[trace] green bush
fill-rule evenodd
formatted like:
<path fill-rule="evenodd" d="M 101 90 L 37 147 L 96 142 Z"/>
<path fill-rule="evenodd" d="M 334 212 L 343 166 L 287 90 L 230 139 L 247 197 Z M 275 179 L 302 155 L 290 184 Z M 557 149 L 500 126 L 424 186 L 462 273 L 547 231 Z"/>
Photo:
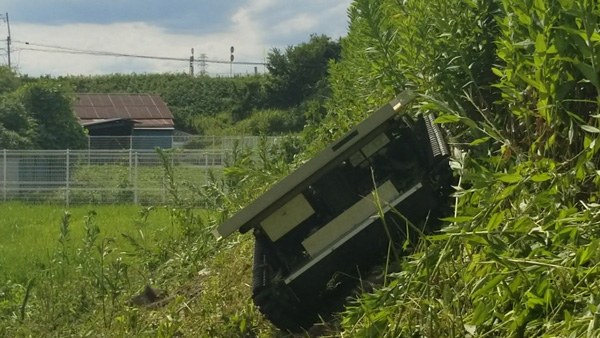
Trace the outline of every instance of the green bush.
<path fill-rule="evenodd" d="M 437 121 L 451 132 L 454 153 L 452 165 L 460 179 L 455 196 L 455 214 L 445 219 L 441 233 L 426 237 L 399 262 L 401 269 L 377 292 L 362 297 L 347 309 L 343 322 L 344 333 L 356 337 L 403 337 L 424 336 L 472 337 L 597 336 L 599 331 L 595 321 L 598 293 L 598 231 L 594 225 L 598 218 L 598 126 L 600 33 L 598 29 L 599 9 L 596 2 L 584 0 L 554 2 L 526 0 L 470 1 L 388 1 L 356 0 L 350 12 L 350 33 L 343 43 L 343 60 L 332 68 L 333 101 L 329 102 L 330 114 L 319 124 L 306 130 L 313 135 L 327 135 L 326 140 L 336 137 L 353 125 L 376 106 L 404 88 L 411 88 L 422 95 L 410 114 L 438 113 Z"/>

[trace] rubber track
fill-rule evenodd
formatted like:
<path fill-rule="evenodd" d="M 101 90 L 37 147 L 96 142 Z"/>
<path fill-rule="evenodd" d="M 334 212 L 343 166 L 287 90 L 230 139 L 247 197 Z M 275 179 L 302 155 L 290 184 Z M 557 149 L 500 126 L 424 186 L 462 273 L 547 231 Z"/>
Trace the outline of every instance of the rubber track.
<path fill-rule="evenodd" d="M 273 261 L 269 259 L 270 255 L 266 244 L 260 236 L 255 236 L 255 246 L 254 255 L 252 296 L 254 303 L 267 319 L 277 327 L 283 331 L 296 332 L 300 332 L 308 329 L 318 319 L 316 312 L 304 308 L 293 294 L 291 290 L 282 283 L 273 283 L 274 277 L 274 272 L 278 270 Z"/>
<path fill-rule="evenodd" d="M 434 123 L 434 118 L 433 114 L 428 114 L 424 119 L 427 134 L 432 152 L 434 158 L 443 158 L 449 156 L 450 153 L 447 146 L 445 142 L 439 125 Z"/>

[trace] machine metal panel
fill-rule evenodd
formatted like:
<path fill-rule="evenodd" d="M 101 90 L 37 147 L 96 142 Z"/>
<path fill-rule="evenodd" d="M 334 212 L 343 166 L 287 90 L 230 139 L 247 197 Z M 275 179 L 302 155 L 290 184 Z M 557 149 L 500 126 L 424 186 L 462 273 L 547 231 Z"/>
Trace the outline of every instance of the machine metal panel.
<path fill-rule="evenodd" d="M 285 279 L 285 283 L 289 284 L 317 264 L 334 251 L 343 245 L 348 241 L 373 223 L 377 219 L 374 217 L 369 217 L 362 223 L 354 228 L 342 237 L 338 239 L 319 253 L 308 262 L 292 273 Z M 423 188 L 423 183 L 418 183 L 400 196 L 389 203 L 385 205 L 382 205 L 382 210 L 384 214 L 388 212 L 419 190 Z"/>
<path fill-rule="evenodd" d="M 260 223 L 263 229 L 272 241 L 276 241 L 309 217 L 314 214 L 314 210 L 306 199 L 302 194 L 299 194 L 293 198 L 279 209 L 270 215 Z"/>
<path fill-rule="evenodd" d="M 390 140 L 385 134 L 381 134 L 368 144 L 364 147 L 362 149 L 362 153 L 367 157 L 369 157 L 385 146 L 387 144 L 391 141 Z"/>
<path fill-rule="evenodd" d="M 365 160 L 366 160 L 366 158 L 361 151 L 358 151 L 349 158 L 351 164 L 355 167 L 357 166 Z"/>
<path fill-rule="evenodd" d="M 354 153 L 374 139 L 385 126 L 387 121 L 395 117 L 402 108 L 416 96 L 413 92 L 406 90 L 390 101 L 354 128 L 348 132 L 340 139 L 320 152 L 314 157 L 277 183 L 269 190 L 216 228 L 213 233 L 218 238 L 228 236 L 239 229 L 246 231 L 250 227 L 257 225 L 273 211 L 282 206 L 329 170 L 348 158 Z"/>
<path fill-rule="evenodd" d="M 373 193 L 360 200 L 344 212 L 303 241 L 302 244 L 309 255 L 313 257 L 355 227 L 363 222 L 370 217 L 377 217 L 377 207 Z M 377 188 L 377 193 L 382 206 L 386 205 L 400 195 L 392 183 L 389 180 Z"/>

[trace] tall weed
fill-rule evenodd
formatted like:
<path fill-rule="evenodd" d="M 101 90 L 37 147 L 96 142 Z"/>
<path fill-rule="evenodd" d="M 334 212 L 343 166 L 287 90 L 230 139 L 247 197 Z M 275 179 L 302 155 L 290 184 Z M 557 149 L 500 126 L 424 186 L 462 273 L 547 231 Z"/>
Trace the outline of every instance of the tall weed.
<path fill-rule="evenodd" d="M 470 337 L 597 336 L 598 230 L 594 225 L 598 219 L 598 103 L 599 7 L 595 1 L 538 1 L 530 0 L 468 1 L 382 1 L 356 0 L 350 12 L 350 32 L 344 46 L 343 61 L 333 68 L 332 83 L 336 96 L 330 105 L 336 110 L 326 122 L 355 121 L 354 109 L 368 112 L 370 106 L 402 88 L 410 87 L 423 94 L 412 114 L 438 113 L 437 121 L 453 134 L 452 144 L 455 149 L 452 165 L 460 179 L 456 192 L 455 215 L 444 219 L 446 226 L 439 234 L 421 238 L 421 246 L 402 260 L 402 271 L 392 275 L 392 281 L 376 292 L 363 296 L 347 309 L 343 323 L 345 334 L 358 337 L 392 337 L 425 336 Z M 362 83 L 376 83 L 375 87 L 349 89 L 346 77 L 350 73 Z M 366 104 L 345 97 L 347 92 L 366 98 Z M 323 134 L 334 135 L 327 128 Z"/>

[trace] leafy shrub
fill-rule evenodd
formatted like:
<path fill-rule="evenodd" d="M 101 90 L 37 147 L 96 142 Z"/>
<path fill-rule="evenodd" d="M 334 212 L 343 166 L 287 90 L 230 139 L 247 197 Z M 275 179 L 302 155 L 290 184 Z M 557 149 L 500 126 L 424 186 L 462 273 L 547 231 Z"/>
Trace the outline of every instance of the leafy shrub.
<path fill-rule="evenodd" d="M 403 88 L 412 88 L 423 95 L 411 114 L 438 113 L 437 121 L 451 131 L 455 152 L 452 165 L 461 180 L 456 192 L 455 215 L 445 219 L 446 226 L 439 235 L 426 237 L 399 262 L 401 268 L 382 289 L 359 299 L 346 311 L 343 326 L 349 335 L 358 337 L 471 336 L 531 337 L 536 336 L 597 336 L 598 328 L 592 323 L 597 303 L 597 230 L 593 225 L 597 220 L 598 110 L 599 95 L 597 57 L 600 47 L 598 28 L 599 11 L 596 2 L 583 0 L 550 2 L 521 0 L 475 1 L 410 1 L 406 2 L 357 0 L 350 11 L 350 33 L 343 46 L 343 61 L 333 67 L 331 82 L 334 92 L 330 113 L 320 125 L 307 131 L 332 138 L 345 131 L 371 109 Z"/>

